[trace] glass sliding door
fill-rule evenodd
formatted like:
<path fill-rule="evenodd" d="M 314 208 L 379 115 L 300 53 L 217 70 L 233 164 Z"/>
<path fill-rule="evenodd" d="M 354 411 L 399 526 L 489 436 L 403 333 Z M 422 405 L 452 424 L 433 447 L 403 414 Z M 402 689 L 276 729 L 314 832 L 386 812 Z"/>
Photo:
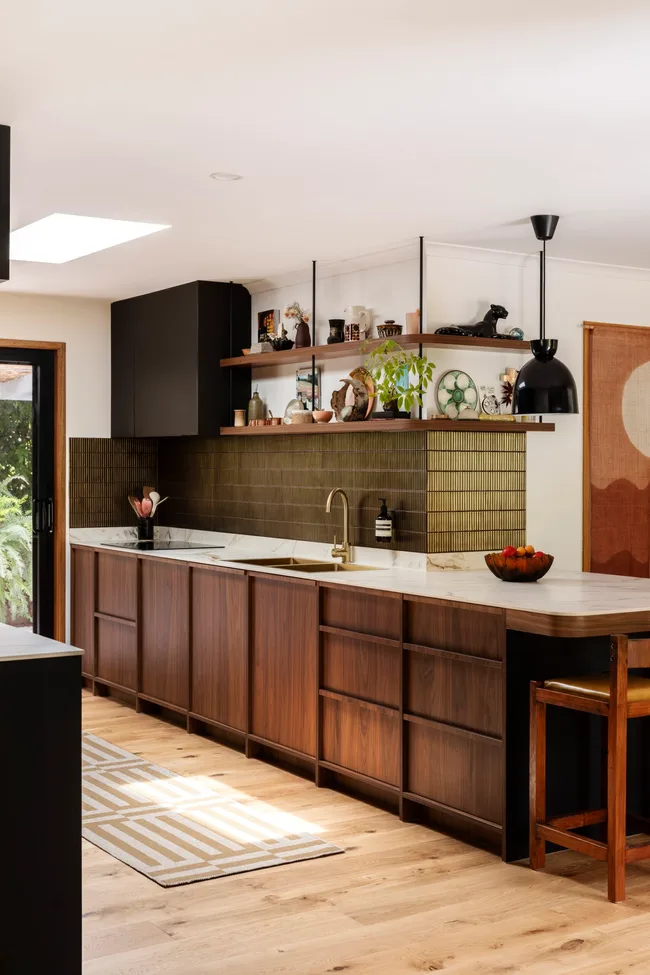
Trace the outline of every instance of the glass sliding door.
<path fill-rule="evenodd" d="M 0 622 L 15 626 L 28 627 L 45 636 L 53 636 L 54 620 L 54 353 L 48 350 L 0 347 Z"/>

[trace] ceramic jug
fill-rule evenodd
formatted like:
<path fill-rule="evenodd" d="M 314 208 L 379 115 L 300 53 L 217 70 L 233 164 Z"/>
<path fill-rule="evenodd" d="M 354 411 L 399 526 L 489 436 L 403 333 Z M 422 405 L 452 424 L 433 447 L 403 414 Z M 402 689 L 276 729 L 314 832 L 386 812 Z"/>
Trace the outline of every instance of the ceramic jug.
<path fill-rule="evenodd" d="M 346 324 L 359 324 L 361 331 L 364 331 L 369 323 L 369 315 L 365 306 L 358 305 L 348 306 L 345 312 L 345 318 Z"/>

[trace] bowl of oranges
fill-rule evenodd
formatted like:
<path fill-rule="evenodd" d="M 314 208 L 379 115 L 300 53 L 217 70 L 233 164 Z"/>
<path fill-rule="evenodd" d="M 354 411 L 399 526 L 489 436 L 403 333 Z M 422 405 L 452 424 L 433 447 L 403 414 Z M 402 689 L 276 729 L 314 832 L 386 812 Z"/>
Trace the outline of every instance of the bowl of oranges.
<path fill-rule="evenodd" d="M 499 553 L 489 553 L 485 555 L 485 560 L 488 567 L 493 574 L 502 581 L 513 582 L 535 582 L 542 578 L 550 569 L 554 560 L 553 556 L 538 550 L 532 545 L 515 547 L 507 546 Z"/>

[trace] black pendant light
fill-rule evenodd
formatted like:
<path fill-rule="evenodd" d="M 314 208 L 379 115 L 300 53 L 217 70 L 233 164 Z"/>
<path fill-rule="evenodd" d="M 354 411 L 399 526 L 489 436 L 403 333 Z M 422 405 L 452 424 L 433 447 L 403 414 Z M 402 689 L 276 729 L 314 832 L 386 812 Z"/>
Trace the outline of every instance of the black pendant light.
<path fill-rule="evenodd" d="M 574 414 L 579 412 L 576 385 L 570 370 L 555 357 L 558 345 L 557 339 L 547 339 L 545 335 L 546 241 L 552 239 L 559 219 L 557 215 L 542 214 L 532 216 L 531 221 L 537 239 L 544 243 L 540 254 L 540 338 L 531 342 L 531 348 L 534 358 L 525 364 L 519 372 L 513 391 L 512 410 L 513 414 Z"/>

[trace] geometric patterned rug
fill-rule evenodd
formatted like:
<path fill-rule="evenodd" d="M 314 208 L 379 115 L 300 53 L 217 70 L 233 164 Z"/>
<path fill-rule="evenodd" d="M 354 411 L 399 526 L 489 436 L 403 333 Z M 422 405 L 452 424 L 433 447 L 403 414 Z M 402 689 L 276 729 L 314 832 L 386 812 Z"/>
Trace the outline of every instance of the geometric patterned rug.
<path fill-rule="evenodd" d="M 145 760 L 89 733 L 82 735 L 83 773 L 83 837 L 165 888 L 340 853 L 344 851 L 302 830 L 303 823 L 295 817 L 280 812 L 206 776 L 180 776 Z"/>

